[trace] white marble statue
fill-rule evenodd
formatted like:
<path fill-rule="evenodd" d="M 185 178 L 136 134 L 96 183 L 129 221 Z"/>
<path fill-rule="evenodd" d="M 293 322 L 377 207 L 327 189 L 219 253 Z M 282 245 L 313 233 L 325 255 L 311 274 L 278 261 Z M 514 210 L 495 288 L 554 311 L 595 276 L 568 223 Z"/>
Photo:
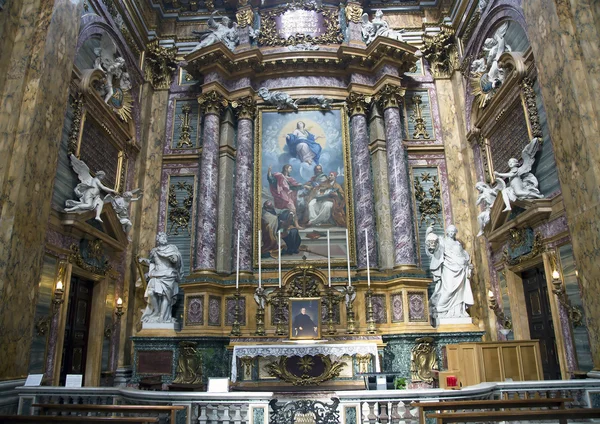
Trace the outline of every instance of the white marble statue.
<path fill-rule="evenodd" d="M 105 192 L 116 194 L 116 191 L 105 186 L 101 182 L 105 175 L 104 171 L 98 171 L 93 178 L 87 165 L 72 154 L 71 153 L 70 158 L 72 168 L 77 174 L 80 182 L 74 189 L 75 194 L 79 197 L 79 201 L 73 200 L 67 200 L 66 205 L 65 212 L 74 212 L 81 213 L 93 210 L 96 211 L 95 219 L 102 222 L 101 215 L 105 201 L 102 195 Z"/>
<path fill-rule="evenodd" d="M 491 208 L 495 201 L 498 193 L 500 192 L 501 188 L 504 184 L 499 184 L 492 188 L 487 184 L 483 182 L 479 182 L 475 184 L 475 188 L 479 191 L 479 195 L 477 199 L 476 205 L 484 205 L 484 210 L 478 215 L 479 231 L 478 236 L 483 235 L 484 228 L 490 220 L 490 214 Z"/>
<path fill-rule="evenodd" d="M 122 196 L 108 194 L 104 200 L 106 202 L 110 201 L 117 215 L 125 233 L 128 237 L 128 241 L 132 241 L 129 232 L 132 227 L 132 223 L 129 216 L 129 207 L 131 203 L 139 200 L 143 197 L 143 192 L 140 188 L 133 190 L 124 192 Z M 135 197 L 133 196 L 139 193 L 139 196 Z"/>
<path fill-rule="evenodd" d="M 377 9 L 374 17 L 372 21 L 369 21 L 369 17 L 367 13 L 362 14 L 361 33 L 363 41 L 368 45 L 378 36 L 390 38 L 400 41 L 403 41 L 402 32 L 404 32 L 391 29 L 387 21 L 383 19 L 383 13 L 381 9 Z"/>
<path fill-rule="evenodd" d="M 100 47 L 93 49 L 97 57 L 93 66 L 105 73 L 106 80 L 104 87 L 104 100 L 107 104 L 114 93 L 114 87 L 116 86 L 120 88 L 124 91 L 131 89 L 131 82 L 130 77 L 125 68 L 125 61 L 123 57 L 118 56 L 116 45 L 107 34 L 103 34 L 100 43 Z"/>
<path fill-rule="evenodd" d="M 512 158 L 508 160 L 509 171 L 505 173 L 494 172 L 495 176 L 500 178 L 497 179 L 502 190 L 502 194 L 505 205 L 504 211 L 512 210 L 511 203 L 517 200 L 532 199 L 537 199 L 545 197 L 539 191 L 537 178 L 530 172 L 535 161 L 535 156 L 539 147 L 539 138 L 533 138 L 522 151 L 522 163 L 519 167 L 519 160 Z M 504 178 L 509 179 L 508 186 L 504 182 Z"/>
<path fill-rule="evenodd" d="M 483 49 L 487 53 L 486 62 L 486 68 L 488 69 L 487 78 L 492 87 L 497 88 L 504 82 L 505 74 L 503 70 L 499 66 L 498 60 L 504 52 L 509 52 L 513 49 L 505 42 L 505 36 L 508 30 L 509 22 L 506 22 L 499 27 L 491 38 L 487 38 L 484 42 Z"/>
<path fill-rule="evenodd" d="M 260 309 L 265 309 L 267 298 L 264 287 L 257 287 L 253 296 L 255 301 Z"/>
<path fill-rule="evenodd" d="M 351 308 L 352 305 L 356 297 L 356 291 L 354 287 L 355 286 L 346 286 L 343 291 L 345 304 L 347 309 Z"/>
<path fill-rule="evenodd" d="M 434 290 L 430 302 L 432 306 L 432 316 L 437 320 L 447 318 L 469 318 L 465 308 L 474 304 L 474 300 L 470 284 L 470 279 L 473 267 L 470 261 L 470 257 L 461 244 L 456 238 L 457 230 L 455 226 L 451 225 L 447 228 L 445 237 L 439 237 L 433 232 L 433 223 L 427 228 L 425 241 L 427 255 L 431 258 L 430 267 L 433 276 Z"/>
<path fill-rule="evenodd" d="M 478 9 L 481 14 L 486 7 L 488 2 L 488 0 L 479 0 Z"/>
<path fill-rule="evenodd" d="M 148 282 L 144 295 L 147 305 L 140 320 L 144 323 L 175 323 L 176 321 L 172 316 L 172 308 L 175 303 L 177 295 L 179 291 L 179 285 L 184 271 L 182 257 L 177 247 L 168 243 L 167 235 L 163 232 L 159 232 L 156 238 L 156 246 L 152 249 L 148 258 L 139 258 L 139 263 L 146 263 L 149 267 L 149 272 L 145 275 Z"/>
<path fill-rule="evenodd" d="M 265 87 L 260 87 L 258 91 L 258 95 L 267 103 L 276 106 L 278 110 L 289 108 L 296 110 L 298 110 L 298 106 L 296 102 L 286 93 L 278 91 L 270 91 Z"/>
<path fill-rule="evenodd" d="M 230 50 L 234 51 L 239 42 L 237 23 L 231 21 L 230 17 L 222 17 L 219 23 L 215 19 L 215 17 L 218 12 L 214 11 L 211 15 L 208 21 L 209 30 L 204 32 L 193 31 L 194 34 L 200 36 L 200 41 L 196 47 L 192 51 L 192 52 L 196 51 L 220 41 Z"/>
<path fill-rule="evenodd" d="M 333 99 L 324 97 L 322 94 L 317 96 L 311 96 L 297 100 L 296 103 L 299 104 L 318 105 L 321 109 L 328 110 L 332 108 Z"/>

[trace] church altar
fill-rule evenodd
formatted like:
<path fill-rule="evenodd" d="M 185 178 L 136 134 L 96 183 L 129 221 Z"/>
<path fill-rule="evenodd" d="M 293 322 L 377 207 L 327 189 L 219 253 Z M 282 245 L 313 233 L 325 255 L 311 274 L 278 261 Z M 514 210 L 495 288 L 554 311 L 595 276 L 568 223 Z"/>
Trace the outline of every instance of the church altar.
<path fill-rule="evenodd" d="M 380 372 L 380 366 L 377 347 L 377 343 L 361 343 L 357 344 L 351 343 L 345 344 L 317 343 L 305 344 L 290 344 L 239 346 L 234 346 L 232 358 L 231 377 L 233 383 L 237 381 L 237 369 L 238 358 L 275 357 L 280 357 L 285 356 L 289 357 L 296 356 L 300 357 L 321 355 L 327 356 L 334 361 L 340 361 L 344 355 L 354 358 L 358 355 L 368 355 L 375 359 L 375 371 Z"/>

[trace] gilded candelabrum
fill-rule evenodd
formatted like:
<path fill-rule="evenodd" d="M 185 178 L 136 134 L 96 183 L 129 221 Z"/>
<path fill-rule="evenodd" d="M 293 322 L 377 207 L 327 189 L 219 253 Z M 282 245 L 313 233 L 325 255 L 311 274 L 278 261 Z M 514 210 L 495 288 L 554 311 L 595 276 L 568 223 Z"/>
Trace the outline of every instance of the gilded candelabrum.
<path fill-rule="evenodd" d="M 257 305 L 256 320 L 256 330 L 255 335 L 258 336 L 262 336 L 266 335 L 265 328 L 265 320 L 264 322 L 265 313 L 264 302 L 265 298 L 260 299 L 259 297 L 259 301 Z"/>
<path fill-rule="evenodd" d="M 240 313 L 239 303 L 240 299 L 240 295 L 239 288 L 237 288 L 234 297 L 235 301 L 234 316 L 234 321 L 232 325 L 232 329 L 230 335 L 236 337 L 242 336 L 241 335 L 239 315 Z"/>
<path fill-rule="evenodd" d="M 279 336 L 283 336 L 287 334 L 286 330 L 286 326 L 284 322 L 284 309 L 287 303 L 285 296 L 280 289 L 274 297 L 273 295 L 272 302 L 275 308 L 276 333 Z"/>
<path fill-rule="evenodd" d="M 340 298 L 336 290 L 329 287 L 326 293 L 326 299 L 328 311 L 327 328 L 326 334 L 331 335 L 336 335 L 336 330 L 334 324 L 334 308 L 339 304 Z"/>
<path fill-rule="evenodd" d="M 357 332 L 356 327 L 355 314 L 353 310 L 353 307 L 352 302 L 350 302 L 346 304 L 347 326 L 346 333 L 349 334 L 356 334 Z"/>
<path fill-rule="evenodd" d="M 367 333 L 370 334 L 376 334 L 376 329 L 374 315 L 372 300 L 373 291 L 369 288 L 366 293 L 367 301 Z"/>

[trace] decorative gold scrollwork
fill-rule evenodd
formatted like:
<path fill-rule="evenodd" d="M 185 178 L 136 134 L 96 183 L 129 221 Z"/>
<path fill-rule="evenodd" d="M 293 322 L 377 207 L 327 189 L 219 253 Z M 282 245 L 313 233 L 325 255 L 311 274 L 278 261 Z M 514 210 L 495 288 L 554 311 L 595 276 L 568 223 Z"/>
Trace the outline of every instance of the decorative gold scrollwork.
<path fill-rule="evenodd" d="M 526 261 L 535 257 L 542 253 L 543 249 L 543 239 L 542 234 L 538 232 L 534 236 L 533 246 L 531 251 L 528 254 L 520 256 L 516 258 L 512 259 L 509 254 L 508 247 L 505 248 L 503 252 L 503 258 L 508 264 L 512 266 L 517 265 L 524 261 Z M 511 234 L 511 239 L 509 239 L 509 245 L 512 243 L 518 243 L 518 241 L 512 242 L 513 237 Z"/>
<path fill-rule="evenodd" d="M 539 138 L 541 144 L 543 142 L 543 135 L 538 112 L 536 100 L 536 94 L 533 88 L 533 81 L 527 77 L 521 81 L 521 87 L 528 116 L 531 132 L 531 138 L 535 137 Z"/>
<path fill-rule="evenodd" d="M 427 131 L 422 114 L 422 110 L 420 105 L 422 104 L 422 97 L 419 95 L 414 95 L 412 98 L 412 102 L 414 106 L 413 113 L 411 116 L 415 124 L 415 130 L 413 133 L 413 138 L 418 140 L 421 136 L 425 139 L 429 139 L 431 137 Z"/>
<path fill-rule="evenodd" d="M 237 23 L 240 28 L 244 28 L 252 25 L 254 18 L 254 14 L 251 8 L 246 8 L 236 12 L 236 15 Z"/>
<path fill-rule="evenodd" d="M 77 244 L 72 244 L 70 248 L 71 251 L 68 258 L 70 262 L 85 270 L 98 275 L 105 275 L 111 269 L 111 265 L 105 259 L 102 240 L 98 240 L 89 243 L 85 258 L 83 257 L 79 247 Z M 90 261 L 93 261 L 99 265 L 91 265 Z"/>
<path fill-rule="evenodd" d="M 179 343 L 179 356 L 177 368 L 177 373 L 173 383 L 184 384 L 202 384 L 202 362 L 196 347 L 198 343 L 187 341 L 183 341 Z"/>
<path fill-rule="evenodd" d="M 425 58 L 429 62 L 434 78 L 449 78 L 455 69 L 458 69 L 458 53 L 455 42 L 455 31 L 450 25 L 442 24 L 440 32 L 433 36 L 424 35 L 423 38 L 425 45 L 422 51 Z"/>
<path fill-rule="evenodd" d="M 222 95 L 217 92 L 213 90 L 203 94 L 198 98 L 198 102 L 202 110 L 207 114 L 213 114 L 220 115 L 223 108 L 227 107 L 229 103 Z"/>
<path fill-rule="evenodd" d="M 178 68 L 175 59 L 177 52 L 177 47 L 169 48 L 160 47 L 158 38 L 147 44 L 146 48 L 145 63 L 144 67 L 146 80 L 149 81 L 155 90 L 164 89 L 169 89 L 172 79 L 173 72 Z"/>
<path fill-rule="evenodd" d="M 359 3 L 355 3 L 349 2 L 345 7 L 345 12 L 347 20 L 356 24 L 360 23 L 360 20 L 363 13 L 363 9 Z"/>
<path fill-rule="evenodd" d="M 434 371 L 438 369 L 438 365 L 435 348 L 433 343 L 434 339 L 431 337 L 424 337 L 416 339 L 416 343 L 411 352 L 411 376 L 412 382 L 420 382 L 433 383 Z"/>
<path fill-rule="evenodd" d="M 189 235 L 190 234 L 190 230 L 189 226 L 194 197 L 193 187 L 190 183 L 180 181 L 176 184 L 172 184 L 169 189 L 168 200 L 169 207 L 168 218 L 170 225 L 168 231 L 168 235 L 179 235 L 179 229 L 185 229 Z M 176 193 L 177 190 L 184 191 L 188 194 L 183 200 L 180 206 Z"/>
<path fill-rule="evenodd" d="M 441 201 L 441 192 L 438 176 L 433 176 L 428 173 L 425 173 L 414 178 L 415 197 L 418 203 L 418 208 L 420 213 L 419 226 L 421 226 L 424 221 L 428 222 L 432 220 L 437 221 L 441 226 L 442 224 L 440 216 L 442 211 Z M 433 185 L 429 190 L 429 198 L 422 185 L 422 182 L 428 182 L 431 181 Z"/>
<path fill-rule="evenodd" d="M 73 99 L 71 104 L 73 111 L 73 115 L 71 123 L 71 126 L 68 137 L 68 155 L 76 155 L 78 146 L 82 120 L 83 114 L 83 109 L 84 101 L 82 93 L 77 93 Z"/>
<path fill-rule="evenodd" d="M 338 361 L 333 362 L 328 356 L 318 355 L 323 360 L 324 370 L 319 376 L 311 376 L 307 374 L 312 368 L 311 364 L 306 361 L 306 356 L 302 359 L 300 364 L 303 374 L 299 376 L 289 371 L 287 362 L 290 358 L 286 356 L 280 356 L 278 361 L 269 364 L 266 368 L 269 374 L 286 382 L 291 383 L 296 386 L 304 386 L 319 385 L 323 382 L 330 380 L 338 376 L 346 363 Z"/>
<path fill-rule="evenodd" d="M 351 117 L 355 115 L 366 114 L 372 101 L 372 97 L 352 92 L 346 99 L 346 102 L 348 106 L 348 112 Z"/>

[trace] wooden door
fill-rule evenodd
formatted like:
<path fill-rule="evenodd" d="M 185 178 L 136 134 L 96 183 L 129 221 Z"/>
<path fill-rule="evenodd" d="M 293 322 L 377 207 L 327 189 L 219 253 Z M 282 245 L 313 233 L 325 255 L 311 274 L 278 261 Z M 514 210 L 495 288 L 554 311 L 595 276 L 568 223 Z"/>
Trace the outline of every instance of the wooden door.
<path fill-rule="evenodd" d="M 543 268 L 536 268 L 522 273 L 522 278 L 530 330 L 530 335 L 532 340 L 539 339 L 540 352 L 541 356 L 544 379 L 561 379 L 560 367 L 558 362 L 556 342 L 552 317 L 548 296 L 548 289 Z"/>
<path fill-rule="evenodd" d="M 65 329 L 65 335 L 63 347 L 63 355 L 61 366 L 60 385 L 64 385 L 67 374 L 80 374 L 84 375 L 85 371 L 90 316 L 92 303 L 93 281 L 87 280 L 73 276 L 71 280 L 71 287 L 68 302 L 67 318 Z"/>

